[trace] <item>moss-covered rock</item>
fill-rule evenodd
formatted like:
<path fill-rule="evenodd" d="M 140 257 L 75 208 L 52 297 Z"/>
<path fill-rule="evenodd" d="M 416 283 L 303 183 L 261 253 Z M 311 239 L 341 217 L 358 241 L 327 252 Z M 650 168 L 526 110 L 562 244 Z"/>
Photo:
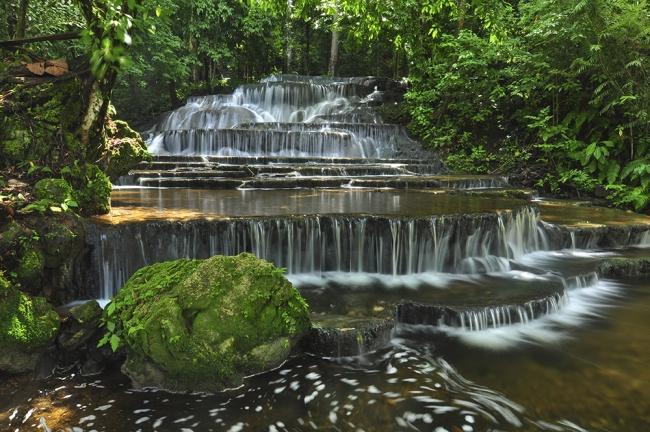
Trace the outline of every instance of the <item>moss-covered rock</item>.
<path fill-rule="evenodd" d="M 105 214 L 110 211 L 110 197 L 112 185 L 107 175 L 96 165 L 88 163 L 81 165 L 76 165 L 69 168 L 64 175 L 73 188 L 72 196 L 78 204 L 81 214 L 87 216 L 92 215 Z"/>
<path fill-rule="evenodd" d="M 59 178 L 47 178 L 38 181 L 34 187 L 34 195 L 39 200 L 47 200 L 57 204 L 62 203 L 67 200 L 72 198 L 72 193 L 73 191 L 71 186 L 65 179 Z"/>
<path fill-rule="evenodd" d="M 20 224 L 13 220 L 0 228 L 0 256 L 3 256 L 8 253 L 15 253 L 18 248 L 19 243 L 21 239 L 29 236 L 31 234 L 29 230 Z"/>
<path fill-rule="evenodd" d="M 99 329 L 103 312 L 101 308 L 96 300 L 93 300 L 72 306 L 66 313 L 66 317 L 63 328 L 58 337 L 58 345 L 61 350 L 66 351 L 74 351 L 79 349 L 97 334 Z"/>
<path fill-rule="evenodd" d="M 114 181 L 121 176 L 126 174 L 139 163 L 151 159 L 151 157 L 143 140 L 139 133 L 130 128 L 126 122 L 119 120 L 109 120 L 107 124 L 107 149 L 105 157 L 105 170 L 110 179 Z"/>
<path fill-rule="evenodd" d="M 57 314 L 44 298 L 38 297 L 30 297 L 15 287 L 11 286 L 0 272 L 0 371 L 11 373 L 20 373 L 34 370 L 43 353 L 53 342 L 59 327 L 59 318 Z"/>
<path fill-rule="evenodd" d="M 79 255 L 84 247 L 84 232 L 79 216 L 72 214 L 44 219 L 40 225 L 40 241 L 44 254 L 44 260 L 45 267 L 53 269 L 59 268 L 66 262 Z"/>
<path fill-rule="evenodd" d="M 36 247 L 26 246 L 24 251 L 19 260 L 19 264 L 16 270 L 17 277 L 21 284 L 21 285 L 32 289 L 40 286 L 42 276 L 45 262 L 42 252 Z"/>
<path fill-rule="evenodd" d="M 88 281 L 94 276 L 88 264 L 90 250 L 86 244 L 85 229 L 81 217 L 71 212 L 62 212 L 58 213 L 48 214 L 31 213 L 0 227 L 0 267 L 9 274 L 13 274 L 22 289 L 30 294 L 44 296 L 52 303 L 58 305 L 91 295 Z"/>
<path fill-rule="evenodd" d="M 646 276 L 650 276 L 650 258 L 634 258 L 618 257 L 616 258 L 611 258 L 604 261 L 598 266 L 598 273 L 604 277 L 625 277 Z"/>
<path fill-rule="evenodd" d="M 286 359 L 295 343 L 310 327 L 307 304 L 283 275 L 282 270 L 247 253 L 232 257 L 216 256 L 206 260 L 179 260 L 155 264 L 141 269 L 132 276 L 107 309 L 109 326 L 116 325 L 115 337 L 120 337 L 129 352 L 123 369 L 137 385 L 161 387 L 171 389 L 216 390 L 239 384 L 245 375 L 262 371 L 276 366 Z"/>

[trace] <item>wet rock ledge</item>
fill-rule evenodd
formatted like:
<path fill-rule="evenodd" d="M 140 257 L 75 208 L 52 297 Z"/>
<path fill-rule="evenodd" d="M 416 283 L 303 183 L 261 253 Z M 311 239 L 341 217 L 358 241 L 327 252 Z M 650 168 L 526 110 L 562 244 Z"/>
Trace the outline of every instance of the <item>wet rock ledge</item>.
<path fill-rule="evenodd" d="M 632 258 L 619 257 L 607 259 L 598 266 L 598 272 L 601 276 L 613 278 L 627 277 L 650 276 L 650 258 Z"/>

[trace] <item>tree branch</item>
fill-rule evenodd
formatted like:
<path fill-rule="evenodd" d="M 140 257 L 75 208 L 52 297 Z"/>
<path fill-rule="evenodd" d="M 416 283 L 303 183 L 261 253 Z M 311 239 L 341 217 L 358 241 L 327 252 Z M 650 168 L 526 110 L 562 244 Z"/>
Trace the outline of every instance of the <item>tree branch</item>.
<path fill-rule="evenodd" d="M 70 32 L 51 35 L 44 35 L 27 38 L 0 41 L 0 48 L 14 47 L 17 46 L 31 43 L 47 41 L 56 41 L 65 40 L 78 39 L 82 36 L 79 31 L 73 31 L 75 32 Z"/>

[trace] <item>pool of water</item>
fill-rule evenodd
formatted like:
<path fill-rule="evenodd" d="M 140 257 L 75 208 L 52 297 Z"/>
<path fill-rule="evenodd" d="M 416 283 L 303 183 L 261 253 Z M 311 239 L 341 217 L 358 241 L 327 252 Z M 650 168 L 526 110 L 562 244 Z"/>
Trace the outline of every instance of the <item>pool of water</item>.
<path fill-rule="evenodd" d="M 129 188 L 119 188 L 112 192 L 112 210 L 110 214 L 94 218 L 96 221 L 110 223 L 135 222 L 147 220 L 158 220 L 239 217 L 256 217 L 306 215 L 335 215 L 421 216 L 470 213 L 490 213 L 523 205 L 526 201 L 510 198 L 482 197 L 446 193 L 440 190 L 352 190 L 348 189 L 318 190 L 222 190 L 198 189 Z"/>

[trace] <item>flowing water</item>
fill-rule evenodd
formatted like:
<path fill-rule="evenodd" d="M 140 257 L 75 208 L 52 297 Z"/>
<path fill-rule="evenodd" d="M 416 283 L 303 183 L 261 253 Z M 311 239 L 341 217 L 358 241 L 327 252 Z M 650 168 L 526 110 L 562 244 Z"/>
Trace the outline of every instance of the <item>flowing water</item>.
<path fill-rule="evenodd" d="M 612 256 L 650 256 L 650 218 L 568 202 L 531 200 L 528 192 L 510 190 L 507 177 L 449 175 L 434 154 L 425 152 L 398 126 L 384 124 L 371 107 L 382 99 L 382 81 L 370 78 L 335 79 L 280 75 L 237 89 L 234 94 L 190 98 L 185 106 L 164 116 L 148 138 L 155 158 L 119 180 L 113 195 L 113 212 L 87 224 L 95 282 L 88 290 L 105 303 L 139 267 L 163 260 L 251 252 L 287 269 L 287 276 L 309 302 L 313 320 L 319 327 L 317 338 L 278 369 L 247 378 L 243 386 L 216 394 L 174 394 L 148 389 L 132 389 L 128 380 L 115 369 L 90 377 L 67 371 L 38 382 L 6 377 L 0 379 L 0 430 L 145 431 L 261 431 L 300 430 L 469 432 L 476 431 L 650 431 L 650 282 L 643 279 L 608 280 L 598 277 L 597 264 Z"/>

